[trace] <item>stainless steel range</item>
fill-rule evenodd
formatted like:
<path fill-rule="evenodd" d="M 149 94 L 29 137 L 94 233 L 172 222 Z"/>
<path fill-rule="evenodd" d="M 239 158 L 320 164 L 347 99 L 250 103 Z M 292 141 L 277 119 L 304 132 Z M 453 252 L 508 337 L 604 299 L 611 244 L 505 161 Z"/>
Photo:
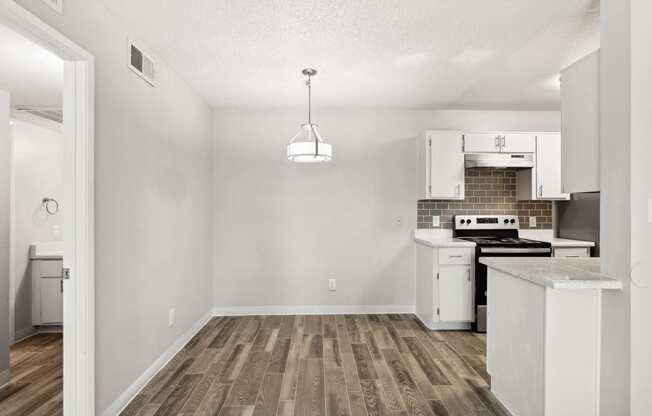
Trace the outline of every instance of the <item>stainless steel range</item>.
<path fill-rule="evenodd" d="M 487 268 L 479 262 L 481 257 L 551 257 L 551 243 L 519 238 L 519 220 L 517 216 L 497 215 L 480 216 L 474 215 L 459 215 L 455 217 L 454 237 L 476 243 L 475 268 L 475 298 L 476 320 L 473 327 L 476 332 L 486 332 L 487 278 Z"/>

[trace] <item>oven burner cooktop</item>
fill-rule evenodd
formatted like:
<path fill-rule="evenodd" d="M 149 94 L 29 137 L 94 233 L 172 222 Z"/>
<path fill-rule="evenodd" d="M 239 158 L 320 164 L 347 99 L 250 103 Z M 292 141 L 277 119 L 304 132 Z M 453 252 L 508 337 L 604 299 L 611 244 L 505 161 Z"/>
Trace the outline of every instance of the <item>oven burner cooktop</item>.
<path fill-rule="evenodd" d="M 521 247 L 536 246 L 540 246 L 546 243 L 539 241 L 531 240 L 522 238 L 500 237 L 458 237 L 458 238 L 476 243 L 477 245 L 486 246 L 516 246 Z"/>

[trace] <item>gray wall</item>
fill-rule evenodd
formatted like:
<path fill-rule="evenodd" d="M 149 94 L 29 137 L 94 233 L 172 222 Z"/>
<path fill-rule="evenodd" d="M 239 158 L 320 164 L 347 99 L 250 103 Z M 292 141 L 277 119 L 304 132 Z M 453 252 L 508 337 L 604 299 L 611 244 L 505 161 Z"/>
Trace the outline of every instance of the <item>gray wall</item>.
<path fill-rule="evenodd" d="M 63 16 L 58 15 L 38 0 L 18 0 L 21 4 L 96 56 L 96 132 L 95 141 L 96 268 L 96 405 L 99 413 L 113 402 L 130 384 L 203 315 L 212 308 L 211 268 L 211 112 L 200 97 L 163 62 L 158 60 L 157 86 L 153 89 L 126 68 L 126 45 L 128 37 L 139 34 L 125 30 L 124 25 L 105 9 L 101 1 L 65 0 Z M 168 310 L 176 306 L 177 320 L 175 327 L 168 328 Z"/>
<path fill-rule="evenodd" d="M 9 271 L 10 227 L 9 222 L 10 196 L 10 159 L 11 151 L 9 121 L 10 98 L 7 92 L 0 90 L 0 386 L 7 381 L 9 366 Z"/>
<path fill-rule="evenodd" d="M 414 305 L 414 258 L 412 234 L 416 225 L 415 138 L 426 128 L 496 130 L 560 130 L 559 112 L 394 111 L 316 111 L 313 117 L 321 125 L 323 137 L 334 146 L 334 161 L 321 165 L 301 165 L 287 162 L 284 148 L 305 117 L 305 111 L 215 112 L 214 136 L 214 285 L 216 307 L 335 305 L 355 306 L 366 305 Z M 338 292 L 327 292 L 328 278 L 338 278 Z"/>

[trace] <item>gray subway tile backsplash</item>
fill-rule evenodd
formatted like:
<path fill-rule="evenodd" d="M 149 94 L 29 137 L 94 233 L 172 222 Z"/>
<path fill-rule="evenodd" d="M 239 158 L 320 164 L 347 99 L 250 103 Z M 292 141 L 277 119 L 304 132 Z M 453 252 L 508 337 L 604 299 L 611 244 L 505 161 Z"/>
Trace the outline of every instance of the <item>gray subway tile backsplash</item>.
<path fill-rule="evenodd" d="M 474 168 L 467 168 L 465 174 L 465 201 L 422 200 L 417 202 L 417 227 L 423 229 L 433 228 L 432 223 L 432 216 L 440 216 L 440 228 L 452 228 L 454 215 L 518 215 L 521 229 L 529 229 L 529 216 L 537 217 L 537 229 L 552 229 L 552 203 L 548 201 L 516 201 L 516 171 L 512 169 Z"/>

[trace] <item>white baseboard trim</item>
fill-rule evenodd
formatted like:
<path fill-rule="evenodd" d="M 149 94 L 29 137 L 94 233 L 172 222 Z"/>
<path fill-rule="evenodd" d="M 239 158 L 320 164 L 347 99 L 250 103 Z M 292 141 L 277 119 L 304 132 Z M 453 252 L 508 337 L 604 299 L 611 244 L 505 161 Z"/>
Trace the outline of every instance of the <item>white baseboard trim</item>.
<path fill-rule="evenodd" d="M 110 406 L 101 413 L 102 416 L 113 416 L 117 415 L 124 410 L 131 401 L 147 384 L 185 345 L 202 328 L 203 328 L 213 315 L 213 311 L 211 310 L 203 316 L 190 328 L 180 337 L 137 378 Z"/>
<path fill-rule="evenodd" d="M 214 316 L 236 316 L 259 315 L 303 315 L 318 314 L 322 315 L 341 314 L 412 314 L 415 310 L 414 305 L 304 305 L 292 306 L 271 305 L 267 306 L 237 306 L 215 307 L 214 312 Z"/>
<path fill-rule="evenodd" d="M 417 315 L 415 315 L 423 325 L 427 328 L 432 331 L 437 331 L 460 330 L 471 330 L 471 323 L 463 322 L 437 322 L 429 324 L 427 323 Z"/>
<path fill-rule="evenodd" d="M 6 386 L 10 381 L 10 369 L 3 370 L 5 371 L 0 372 L 0 389 Z"/>

